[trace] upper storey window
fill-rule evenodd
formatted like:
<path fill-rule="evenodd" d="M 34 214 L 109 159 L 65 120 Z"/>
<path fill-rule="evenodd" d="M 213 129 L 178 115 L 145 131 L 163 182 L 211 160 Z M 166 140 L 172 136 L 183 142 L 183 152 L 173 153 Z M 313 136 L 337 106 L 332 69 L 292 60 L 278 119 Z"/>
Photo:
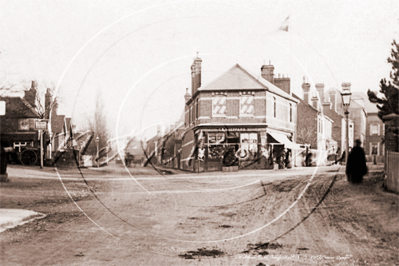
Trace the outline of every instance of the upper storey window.
<path fill-rule="evenodd" d="M 226 96 L 219 95 L 212 97 L 212 115 L 215 116 L 222 116 L 226 115 Z"/>
<path fill-rule="evenodd" d="M 241 97 L 240 110 L 240 115 L 243 116 L 252 116 L 254 113 L 254 96 L 252 95 L 244 95 Z"/>

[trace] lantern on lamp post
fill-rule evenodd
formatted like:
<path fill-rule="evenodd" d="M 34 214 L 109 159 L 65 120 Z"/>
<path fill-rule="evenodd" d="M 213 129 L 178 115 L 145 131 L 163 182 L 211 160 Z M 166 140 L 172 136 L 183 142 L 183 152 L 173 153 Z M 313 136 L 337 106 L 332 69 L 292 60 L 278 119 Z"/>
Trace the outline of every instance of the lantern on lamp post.
<path fill-rule="evenodd" d="M 350 85 L 352 85 L 349 83 L 343 83 L 342 86 L 342 93 L 341 91 L 342 101 L 343 107 L 346 119 L 346 143 L 345 154 L 346 152 L 345 160 L 346 164 L 347 164 L 349 148 L 349 107 L 351 99 Z"/>

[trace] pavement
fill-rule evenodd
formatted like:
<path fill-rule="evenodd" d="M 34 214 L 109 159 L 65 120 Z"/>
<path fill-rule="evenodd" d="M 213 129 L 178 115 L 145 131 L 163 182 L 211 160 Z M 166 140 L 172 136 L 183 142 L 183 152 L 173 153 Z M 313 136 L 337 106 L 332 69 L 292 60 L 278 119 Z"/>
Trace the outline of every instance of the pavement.
<path fill-rule="evenodd" d="M 0 232 L 2 232 L 9 228 L 12 228 L 18 225 L 20 225 L 31 221 L 36 219 L 40 219 L 45 217 L 45 215 L 43 214 L 28 210 L 18 209 L 0 209 Z"/>

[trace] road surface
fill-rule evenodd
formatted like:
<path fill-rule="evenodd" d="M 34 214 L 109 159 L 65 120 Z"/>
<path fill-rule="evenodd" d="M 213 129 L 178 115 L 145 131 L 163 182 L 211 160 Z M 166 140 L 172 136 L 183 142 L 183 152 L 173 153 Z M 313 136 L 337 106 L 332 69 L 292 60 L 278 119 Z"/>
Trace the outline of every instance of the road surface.
<path fill-rule="evenodd" d="M 398 260 L 398 196 L 380 190 L 381 176 L 378 172 L 369 174 L 362 185 L 349 185 L 342 173 L 342 169 L 335 166 L 320 168 L 314 173 L 315 168 L 275 171 L 242 171 L 228 174 L 218 173 L 185 174 L 160 176 L 149 173 L 143 174 L 142 169 L 132 169 L 132 176 L 123 171 L 83 170 L 83 177 L 77 170 L 43 171 L 11 167 L 9 173 L 12 177 L 10 183 L 1 184 L 1 207 L 29 209 L 47 214 L 46 218 L 8 230 L 0 234 L 1 246 L 1 262 L 5 265 L 208 265 L 374 265 L 394 265 Z"/>

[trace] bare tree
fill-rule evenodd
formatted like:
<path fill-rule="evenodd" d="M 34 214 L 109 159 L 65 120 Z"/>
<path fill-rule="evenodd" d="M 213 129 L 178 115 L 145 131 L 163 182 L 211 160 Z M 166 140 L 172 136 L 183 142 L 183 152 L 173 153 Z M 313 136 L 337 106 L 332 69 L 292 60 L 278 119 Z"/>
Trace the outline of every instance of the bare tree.
<path fill-rule="evenodd" d="M 86 118 L 86 125 L 85 129 L 94 132 L 94 140 L 99 136 L 99 147 L 100 149 L 107 146 L 107 142 L 109 139 L 110 134 L 107 125 L 105 108 L 103 103 L 101 90 L 98 90 L 96 95 L 94 115 Z M 95 155 L 97 150 L 96 141 L 92 141 L 89 146 L 87 150 L 87 154 Z"/>
<path fill-rule="evenodd" d="M 308 125 L 309 126 L 305 126 L 298 128 L 297 135 L 297 142 L 300 143 L 306 144 L 310 144 L 312 148 L 315 148 L 317 143 L 317 135 L 315 134 L 316 130 L 316 128 Z"/>

